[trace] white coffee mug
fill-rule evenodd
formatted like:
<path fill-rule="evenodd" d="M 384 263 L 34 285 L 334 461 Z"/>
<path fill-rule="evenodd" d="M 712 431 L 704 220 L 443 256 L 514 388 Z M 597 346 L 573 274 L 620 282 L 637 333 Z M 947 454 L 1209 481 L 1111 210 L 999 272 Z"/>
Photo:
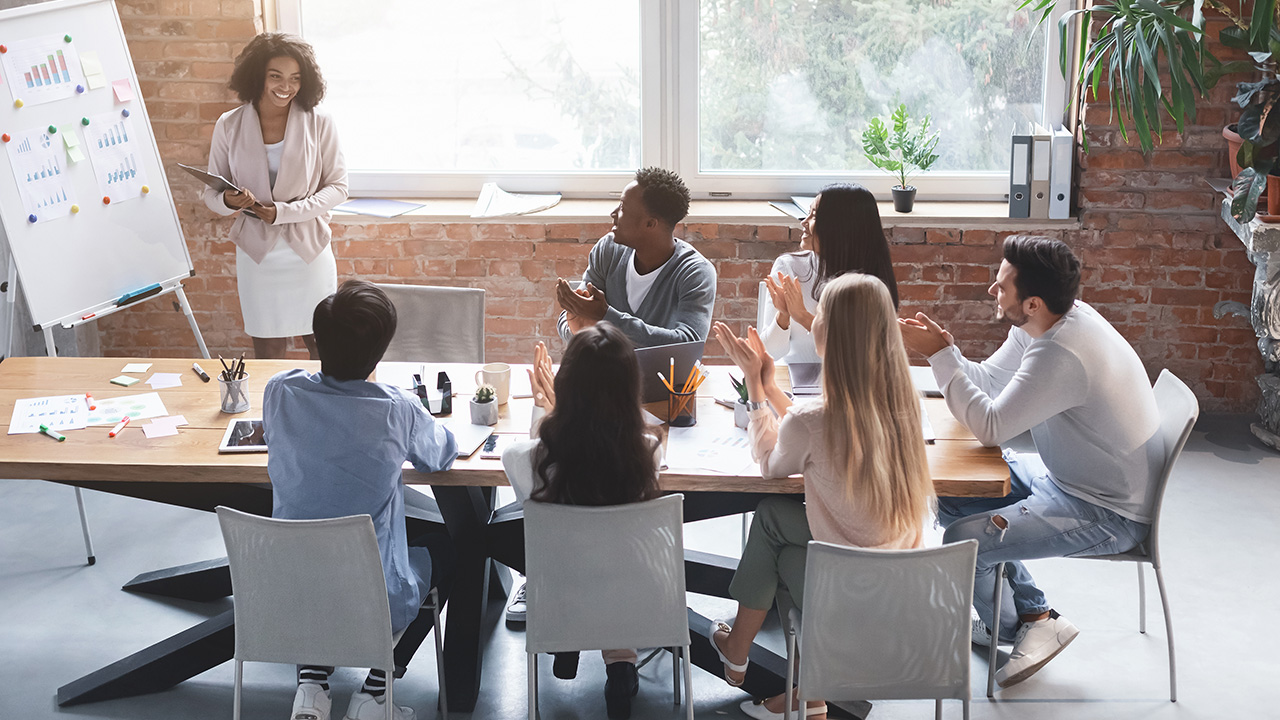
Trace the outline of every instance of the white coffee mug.
<path fill-rule="evenodd" d="M 497 400 L 499 405 L 507 404 L 510 394 L 511 367 L 505 363 L 490 363 L 483 366 L 481 370 L 476 372 L 475 381 L 477 385 L 487 384 L 492 386 L 496 389 Z"/>

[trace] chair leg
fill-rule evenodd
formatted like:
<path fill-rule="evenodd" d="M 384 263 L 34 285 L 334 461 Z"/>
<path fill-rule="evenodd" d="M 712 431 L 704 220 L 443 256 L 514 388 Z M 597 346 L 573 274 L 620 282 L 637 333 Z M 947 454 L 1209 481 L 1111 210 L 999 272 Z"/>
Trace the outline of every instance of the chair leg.
<path fill-rule="evenodd" d="M 680 681 L 682 649 L 677 647 L 671 648 L 672 658 L 673 686 L 674 706 L 679 707 L 681 703 L 681 685 Z"/>
<path fill-rule="evenodd" d="M 993 618 L 991 630 L 992 637 L 988 655 L 989 663 L 986 694 L 988 698 L 994 697 L 994 679 L 998 654 L 1002 595 L 1004 575 L 1004 563 L 1000 563 L 996 568 L 996 577 L 992 601 L 993 605 Z"/>
<path fill-rule="evenodd" d="M 440 602 L 438 590 L 433 588 L 430 593 L 433 615 L 433 631 L 435 643 L 438 681 L 438 704 L 441 716 L 444 720 L 448 719 L 448 708 L 444 667 L 444 660 L 442 636 L 443 629 L 441 625 L 440 610 Z"/>
<path fill-rule="evenodd" d="M 942 699 L 935 699 L 935 720 L 942 720 L 942 709 L 943 703 Z"/>
<path fill-rule="evenodd" d="M 237 658 L 234 662 L 234 679 L 233 683 L 234 687 L 233 704 L 233 720 L 240 720 L 241 714 L 242 688 L 242 684 L 243 662 Z"/>
<path fill-rule="evenodd" d="M 962 700 L 963 714 L 963 720 L 970 720 L 970 699 L 967 697 Z"/>
<path fill-rule="evenodd" d="M 528 720 L 537 720 L 537 654 L 529 651 L 528 656 Z"/>
<path fill-rule="evenodd" d="M 793 627 L 789 627 L 787 631 L 787 653 L 786 657 L 787 667 L 787 673 L 784 691 L 784 720 L 793 720 L 793 708 L 795 691 L 794 690 L 796 651 L 796 635 Z"/>
<path fill-rule="evenodd" d="M 750 513 L 745 512 L 741 514 L 741 546 L 744 551 L 746 546 L 749 533 L 749 527 L 751 522 Z"/>
<path fill-rule="evenodd" d="M 96 559 L 92 544 L 81 488 L 75 487 L 74 489 L 85 546 L 87 558 L 87 564 L 91 566 L 96 563 Z"/>
<path fill-rule="evenodd" d="M 1143 563 L 1135 563 L 1138 575 L 1140 633 L 1146 634 L 1146 605 L 1145 582 L 1145 576 Z"/>
<path fill-rule="evenodd" d="M 694 701 L 692 689 L 692 666 L 689 646 L 685 646 L 681 648 L 681 654 L 684 674 L 686 713 L 686 720 L 694 720 Z"/>
<path fill-rule="evenodd" d="M 1170 702 L 1176 702 L 1176 672 L 1175 651 L 1172 624 L 1166 590 L 1160 565 L 1153 564 L 1156 576 L 1165 621 L 1169 658 L 1170 686 Z"/>
<path fill-rule="evenodd" d="M 393 689 L 395 670 L 394 663 L 386 672 L 385 708 L 386 720 L 395 720 L 395 708 L 393 694 Z"/>

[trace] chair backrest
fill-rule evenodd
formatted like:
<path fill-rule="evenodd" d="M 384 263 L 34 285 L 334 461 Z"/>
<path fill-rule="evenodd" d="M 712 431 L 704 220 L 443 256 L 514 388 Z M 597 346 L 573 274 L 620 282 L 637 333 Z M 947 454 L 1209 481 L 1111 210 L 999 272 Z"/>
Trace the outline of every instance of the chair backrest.
<path fill-rule="evenodd" d="M 527 587 L 526 649 L 530 652 L 554 652 L 610 648 L 687 646 L 689 639 L 683 548 L 683 496 L 676 494 L 641 503 L 619 506 L 587 507 L 525 502 L 524 521 Z"/>
<path fill-rule="evenodd" d="M 1156 404 L 1161 418 L 1159 433 L 1163 437 L 1164 461 L 1157 480 L 1151 513 L 1153 520 L 1150 536 L 1151 554 L 1158 558 L 1159 523 L 1164 494 L 1174 465 L 1190 435 L 1199 414 L 1198 400 L 1185 383 L 1167 369 L 1163 368 L 1153 388 Z"/>
<path fill-rule="evenodd" d="M 801 697 L 840 700 L 939 698 L 969 698 L 971 639 L 970 619 L 977 541 L 970 540 L 937 548 L 914 550 L 870 550 L 813 542 L 808 545 L 801 634 L 799 691 Z"/>
<path fill-rule="evenodd" d="M 216 508 L 227 551 L 234 598 L 235 632 L 235 656 L 238 660 L 394 669 L 392 634 L 388 597 L 374 527 L 368 514 L 320 520 L 275 520 L 220 507 Z"/>
<path fill-rule="evenodd" d="M 397 331 L 382 359 L 391 361 L 485 363 L 484 343 L 485 293 L 484 289 L 408 285 L 378 284 L 397 309 Z"/>

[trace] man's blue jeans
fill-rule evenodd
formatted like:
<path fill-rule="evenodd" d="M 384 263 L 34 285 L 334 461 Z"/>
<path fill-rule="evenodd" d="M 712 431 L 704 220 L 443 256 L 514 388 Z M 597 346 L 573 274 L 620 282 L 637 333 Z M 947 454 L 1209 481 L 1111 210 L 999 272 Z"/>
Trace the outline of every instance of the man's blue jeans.
<path fill-rule="evenodd" d="M 1133 548 L 1147 536 L 1150 527 L 1065 493 L 1050 477 L 1038 454 L 1007 451 L 1003 455 L 1011 470 L 1011 493 L 1003 498 L 938 498 L 938 520 L 945 529 L 944 543 L 973 539 L 978 541 L 973 605 L 988 627 L 994 627 L 992 601 L 997 565 L 1004 562 L 1007 582 L 1002 589 L 1000 637 L 1011 640 L 1018 626 L 1018 616 L 1043 613 L 1051 607 L 1020 560 L 1119 553 Z"/>

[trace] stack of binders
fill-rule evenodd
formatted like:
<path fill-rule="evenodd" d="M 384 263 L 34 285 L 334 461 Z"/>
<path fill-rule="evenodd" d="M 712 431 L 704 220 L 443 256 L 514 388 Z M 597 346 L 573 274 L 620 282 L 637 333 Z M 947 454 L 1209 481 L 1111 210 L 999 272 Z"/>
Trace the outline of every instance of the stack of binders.
<path fill-rule="evenodd" d="M 1052 131 L 1034 122 L 1029 129 L 1012 134 L 1012 144 L 1009 201 L 1009 218 L 1067 219 L 1070 215 L 1074 141 L 1072 134 L 1059 124 Z"/>

